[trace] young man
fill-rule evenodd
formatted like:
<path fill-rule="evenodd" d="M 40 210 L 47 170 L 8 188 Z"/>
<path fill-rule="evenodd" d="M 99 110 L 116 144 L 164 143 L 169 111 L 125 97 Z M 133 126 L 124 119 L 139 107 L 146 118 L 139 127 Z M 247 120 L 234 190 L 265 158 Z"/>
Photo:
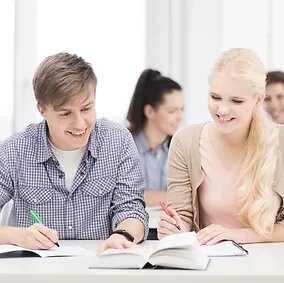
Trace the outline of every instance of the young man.
<path fill-rule="evenodd" d="M 144 191 L 144 181 L 138 153 L 130 133 L 124 128 L 105 119 L 96 120 L 95 97 L 97 80 L 91 66 L 80 57 L 66 53 L 60 53 L 46 58 L 39 66 L 33 80 L 33 86 L 38 109 L 44 119 L 42 123 L 29 125 L 23 132 L 14 135 L 0 145 L 0 210 L 10 199 L 14 200 L 8 226 L 0 226 L 0 244 L 12 244 L 33 249 L 47 249 L 54 246 L 58 239 L 105 239 L 101 249 L 128 247 L 144 239 L 148 232 L 148 218 L 143 197 Z M 34 210 L 41 218 L 42 224 L 35 224 L 29 210 Z"/>
<path fill-rule="evenodd" d="M 284 124 L 284 73 L 281 71 L 272 71 L 267 73 L 266 83 L 265 96 L 265 107 L 268 113 L 271 117 L 273 121 L 279 124 Z"/>

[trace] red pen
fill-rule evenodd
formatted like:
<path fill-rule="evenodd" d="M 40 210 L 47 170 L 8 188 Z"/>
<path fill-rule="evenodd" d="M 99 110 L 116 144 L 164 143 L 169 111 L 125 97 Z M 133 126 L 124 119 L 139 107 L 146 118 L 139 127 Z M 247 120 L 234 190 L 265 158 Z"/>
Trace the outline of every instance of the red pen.
<path fill-rule="evenodd" d="M 161 201 L 160 200 L 160 205 L 163 210 L 168 216 L 173 217 L 173 215 L 169 210 L 166 204 L 167 203 L 165 203 Z M 176 226 L 180 231 L 180 228 L 177 224 Z"/>

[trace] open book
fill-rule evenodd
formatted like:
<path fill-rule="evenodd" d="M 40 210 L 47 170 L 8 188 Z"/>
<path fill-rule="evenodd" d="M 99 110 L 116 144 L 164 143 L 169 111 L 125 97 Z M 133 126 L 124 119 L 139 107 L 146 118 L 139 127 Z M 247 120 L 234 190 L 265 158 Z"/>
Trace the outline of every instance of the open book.
<path fill-rule="evenodd" d="M 195 232 L 189 232 L 187 233 L 180 233 L 168 236 L 159 241 L 145 241 L 136 248 L 126 249 L 109 249 L 105 251 L 99 256 L 95 260 L 94 264 L 89 268 L 143 268 L 148 262 L 153 266 L 162 266 L 171 268 L 194 269 L 206 269 L 209 262 L 209 257 L 201 250 L 197 240 Z"/>
<path fill-rule="evenodd" d="M 12 245 L 0 245 L 0 258 L 19 257 L 41 257 L 45 258 L 50 257 L 68 257 L 73 256 L 94 255 L 89 251 L 81 247 L 77 246 L 68 246 L 54 247 L 48 250 L 32 250 Z"/>
<path fill-rule="evenodd" d="M 170 268 L 192 269 L 203 270 L 207 268 L 211 256 L 229 256 L 244 255 L 247 253 L 241 248 L 229 241 L 223 242 L 213 246 L 200 246 L 197 240 L 195 232 L 188 232 L 186 233 L 179 233 L 168 236 L 159 241 L 145 241 L 136 248 L 126 249 L 109 249 L 105 251 L 99 256 L 96 257 L 94 262 L 90 268 L 142 268 L 146 265 L 159 266 Z"/>

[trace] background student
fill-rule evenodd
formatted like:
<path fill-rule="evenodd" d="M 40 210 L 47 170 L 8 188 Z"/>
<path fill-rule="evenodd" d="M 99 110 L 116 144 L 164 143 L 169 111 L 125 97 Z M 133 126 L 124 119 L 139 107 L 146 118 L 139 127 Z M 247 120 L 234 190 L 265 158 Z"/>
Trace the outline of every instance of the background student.
<path fill-rule="evenodd" d="M 38 124 L 31 124 L 22 132 L 14 135 L 0 145 L 0 209 L 12 198 L 14 201 L 9 220 L 9 226 L 0 226 L 0 244 L 12 244 L 33 249 L 47 249 L 54 246 L 58 239 L 90 239 L 105 240 L 101 249 L 129 247 L 146 237 L 148 217 L 143 199 L 144 189 L 144 182 L 138 153 L 131 135 L 128 130 L 105 119 L 96 120 L 95 98 L 97 79 L 90 64 L 80 57 L 66 53 L 61 53 L 47 57 L 39 66 L 32 81 L 38 109 L 44 120 Z M 42 219 L 42 224 L 35 224 L 29 213 L 31 209 L 36 211 Z"/>
<path fill-rule="evenodd" d="M 274 122 L 281 124 L 284 124 L 284 73 L 281 71 L 272 71 L 267 73 L 266 84 L 264 105 L 269 115 L 270 115 Z"/>
<path fill-rule="evenodd" d="M 283 211 L 284 173 L 282 166 L 284 153 L 284 130 L 282 126 L 278 126 L 268 119 L 263 109 L 266 73 L 263 64 L 252 50 L 246 49 L 231 49 L 220 56 L 215 64 L 209 77 L 209 84 L 208 107 L 214 122 L 190 126 L 179 131 L 172 139 L 169 156 L 168 186 L 168 203 L 174 216 L 162 215 L 158 230 L 159 238 L 182 231 L 196 230 L 198 239 L 201 244 L 213 244 L 224 239 L 234 240 L 242 243 L 284 241 L 284 215 Z"/>
<path fill-rule="evenodd" d="M 172 136 L 177 129 L 183 117 L 184 100 L 181 86 L 176 82 L 168 77 L 162 75 L 159 71 L 151 69 L 146 69 L 141 74 L 137 82 L 128 111 L 127 118 L 129 125 L 129 129 L 133 136 L 135 142 L 138 149 L 146 181 L 145 199 L 147 206 L 158 205 L 160 200 L 165 200 L 165 193 L 167 189 L 167 161 L 169 144 Z"/>

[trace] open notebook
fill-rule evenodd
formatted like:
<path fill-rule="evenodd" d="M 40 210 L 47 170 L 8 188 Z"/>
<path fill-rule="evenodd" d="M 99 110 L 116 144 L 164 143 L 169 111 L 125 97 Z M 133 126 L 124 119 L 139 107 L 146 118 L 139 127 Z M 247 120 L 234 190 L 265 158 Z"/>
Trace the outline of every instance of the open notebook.
<path fill-rule="evenodd" d="M 90 256 L 94 254 L 92 253 L 86 249 L 78 246 L 66 246 L 54 247 L 48 250 L 33 250 L 27 249 L 12 245 L 0 245 L 0 258 L 19 257 L 40 257 L 44 258 L 51 257 L 62 257 L 83 256 Z"/>

